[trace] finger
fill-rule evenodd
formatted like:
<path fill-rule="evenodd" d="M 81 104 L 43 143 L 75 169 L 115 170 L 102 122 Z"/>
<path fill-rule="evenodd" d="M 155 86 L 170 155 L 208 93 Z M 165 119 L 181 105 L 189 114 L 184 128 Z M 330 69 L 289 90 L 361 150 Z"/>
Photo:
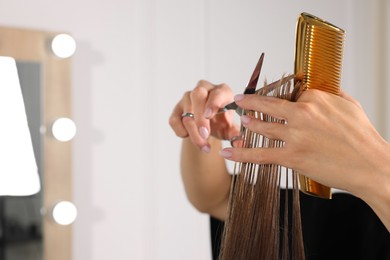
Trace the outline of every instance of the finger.
<path fill-rule="evenodd" d="M 191 93 L 190 97 L 194 115 L 195 117 L 195 122 L 197 126 L 199 133 L 203 139 L 207 139 L 210 133 L 210 123 L 208 119 L 204 116 L 205 108 L 205 104 L 208 98 L 209 91 L 215 86 L 208 82 L 207 81 L 201 80 L 195 88 Z"/>
<path fill-rule="evenodd" d="M 238 162 L 242 162 L 260 164 L 277 164 L 282 166 L 289 167 L 288 162 L 288 151 L 284 148 L 225 148 L 221 150 L 220 155 L 226 159 Z"/>
<path fill-rule="evenodd" d="M 194 118 L 192 117 L 182 117 L 181 121 L 193 144 L 195 145 L 205 152 L 209 152 L 210 148 L 210 147 L 206 139 L 201 136 L 197 125 L 195 120 L 196 116 Z M 186 113 L 194 113 L 194 106 L 192 102 L 192 97 L 191 99 L 192 92 L 187 92 L 184 96 L 182 100 L 183 102 L 183 111 Z"/>
<path fill-rule="evenodd" d="M 233 100 L 233 93 L 231 89 L 227 84 L 223 83 L 216 86 L 211 90 L 210 90 L 208 98 L 206 103 L 205 106 L 204 116 L 207 118 L 212 118 L 216 114 L 219 109 L 232 102 Z"/>
<path fill-rule="evenodd" d="M 277 122 L 269 122 L 259 119 L 254 118 L 246 115 L 242 115 L 244 116 L 241 116 L 241 121 L 244 126 L 253 132 L 260 134 L 270 139 L 275 140 L 284 140 L 287 125 L 283 123 Z"/>
<path fill-rule="evenodd" d="M 183 138 L 188 136 L 188 133 L 183 123 L 182 118 L 183 109 L 182 106 L 182 102 L 179 102 L 174 108 L 172 113 L 170 117 L 169 118 L 169 124 L 177 136 Z"/>
<path fill-rule="evenodd" d="M 201 150 L 207 153 L 210 151 L 210 146 L 208 142 L 204 138 L 200 136 L 198 129 L 198 128 L 194 119 L 190 117 L 186 117 L 182 120 L 189 137 L 192 143 L 196 146 Z"/>
<path fill-rule="evenodd" d="M 243 95 L 241 94 L 234 97 L 236 103 L 242 108 L 246 110 L 251 110 L 258 111 L 279 119 L 287 119 L 290 111 L 294 103 L 290 101 L 284 99 L 273 97 L 264 96 L 258 95 Z"/>
<path fill-rule="evenodd" d="M 210 119 L 211 133 L 212 134 L 217 136 L 221 139 L 227 140 L 231 138 L 232 136 L 238 134 L 240 130 L 238 125 L 235 121 L 233 116 L 235 115 L 235 111 L 231 110 L 230 110 L 223 113 L 218 113 Z"/>

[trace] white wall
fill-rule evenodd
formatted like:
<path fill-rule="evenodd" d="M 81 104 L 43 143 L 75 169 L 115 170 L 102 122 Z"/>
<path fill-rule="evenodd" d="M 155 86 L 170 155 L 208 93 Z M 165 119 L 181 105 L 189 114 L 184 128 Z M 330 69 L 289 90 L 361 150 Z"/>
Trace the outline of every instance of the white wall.
<path fill-rule="evenodd" d="M 382 36 L 376 29 L 377 1 L 351 0 L 314 1 L 306 0 L 288 1 L 276 0 L 272 1 L 194 0 L 190 1 L 170 0 L 104 0 L 64 1 L 42 0 L 32 1 L 14 0 L 10 1 L 0 0 L 0 24 L 48 30 L 70 32 L 78 42 L 77 52 L 73 59 L 73 111 L 79 134 L 74 141 L 74 200 L 79 209 L 79 217 L 74 226 L 74 260 L 136 259 L 211 259 L 207 217 L 195 211 L 185 198 L 178 168 L 180 143 L 168 126 L 168 118 L 173 107 L 184 91 L 191 89 L 199 79 L 204 78 L 217 83 L 224 82 L 230 84 L 237 93 L 242 91 L 261 52 L 266 53 L 261 78 L 274 79 L 293 70 L 295 23 L 300 12 L 307 11 L 346 29 L 347 37 L 343 85 L 346 90 L 360 100 L 375 124 L 385 130 L 381 123 L 388 114 L 378 113 L 378 101 L 382 96 L 376 91 L 378 59 L 377 45 Z"/>

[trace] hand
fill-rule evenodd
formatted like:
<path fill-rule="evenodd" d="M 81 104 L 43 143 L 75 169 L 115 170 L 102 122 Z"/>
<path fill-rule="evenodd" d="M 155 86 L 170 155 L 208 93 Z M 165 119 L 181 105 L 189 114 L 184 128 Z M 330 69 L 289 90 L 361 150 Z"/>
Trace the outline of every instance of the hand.
<path fill-rule="evenodd" d="M 178 137 L 189 137 L 194 145 L 206 153 L 210 151 L 210 145 L 207 140 L 210 135 L 222 140 L 230 140 L 233 136 L 237 136 L 239 133 L 239 129 L 238 125 L 234 123 L 233 111 L 217 114 L 218 109 L 233 101 L 233 94 L 229 86 L 225 84 L 214 85 L 207 81 L 201 80 L 193 90 L 185 93 L 183 97 L 174 108 L 169 120 L 170 125 Z M 195 117 L 182 117 L 182 113 L 192 113 Z"/>
<path fill-rule="evenodd" d="M 302 94 L 297 102 L 292 102 L 276 98 L 253 95 L 237 95 L 235 99 L 237 104 L 244 109 L 260 111 L 280 119 L 286 120 L 287 124 L 269 123 L 245 116 L 241 118 L 242 123 L 251 130 L 264 135 L 272 139 L 277 139 L 286 142 L 282 148 L 226 148 L 221 151 L 221 155 L 230 160 L 263 164 L 273 163 L 292 168 L 309 177 L 325 185 L 346 190 L 361 197 L 368 190 L 374 190 L 389 182 L 388 164 L 389 160 L 389 145 L 378 133 L 368 119 L 362 108 L 358 102 L 344 93 L 338 96 L 317 90 L 307 90 Z"/>

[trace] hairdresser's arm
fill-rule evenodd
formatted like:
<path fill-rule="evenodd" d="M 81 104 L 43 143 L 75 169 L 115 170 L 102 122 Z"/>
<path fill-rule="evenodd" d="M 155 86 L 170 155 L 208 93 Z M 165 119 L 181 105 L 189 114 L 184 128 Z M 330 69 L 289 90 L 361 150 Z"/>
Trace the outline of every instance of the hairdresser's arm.
<path fill-rule="evenodd" d="M 269 97 L 242 95 L 236 96 L 237 104 L 244 108 L 263 112 L 286 120 L 287 124 L 268 123 L 244 116 L 240 119 L 248 128 L 271 138 L 285 141 L 284 148 L 260 149 L 242 149 L 234 148 L 224 149 L 221 153 L 224 157 L 236 161 L 242 161 L 258 163 L 276 163 L 292 168 L 309 177 L 325 185 L 345 190 L 364 200 L 377 214 L 390 232 L 390 144 L 380 136 L 369 120 L 358 102 L 344 93 L 340 97 L 320 91 L 310 90 L 304 92 L 296 103 Z"/>
<path fill-rule="evenodd" d="M 193 144 L 189 138 L 185 138 L 182 143 L 181 166 L 181 173 L 187 196 L 191 203 L 200 211 L 211 215 L 219 219 L 223 220 L 226 218 L 227 206 L 231 179 L 226 167 L 225 160 L 219 155 L 219 151 L 222 149 L 220 140 L 211 137 L 209 141 L 211 146 L 211 149 L 209 153 L 202 152 Z"/>
<path fill-rule="evenodd" d="M 233 114 L 229 113 L 217 114 L 217 110 L 233 100 L 233 94 L 230 88 L 226 84 L 214 85 L 206 81 L 200 81 L 194 89 L 185 93 L 183 97 L 175 107 L 170 117 L 169 122 L 176 135 L 183 138 L 181 157 L 181 173 L 187 195 L 190 201 L 199 211 L 207 213 L 219 219 L 225 219 L 231 179 L 226 167 L 225 161 L 219 154 L 222 147 L 221 140 L 228 140 L 239 133 L 239 126 L 233 122 Z M 184 113 L 193 113 L 195 117 L 180 117 Z"/>

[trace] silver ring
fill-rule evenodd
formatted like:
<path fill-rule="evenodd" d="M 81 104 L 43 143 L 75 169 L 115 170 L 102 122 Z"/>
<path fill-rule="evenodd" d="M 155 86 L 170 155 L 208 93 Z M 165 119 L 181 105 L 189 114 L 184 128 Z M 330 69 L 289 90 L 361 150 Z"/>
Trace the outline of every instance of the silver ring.
<path fill-rule="evenodd" d="M 181 116 L 182 118 L 187 117 L 189 117 L 194 118 L 194 114 L 193 113 L 185 112 L 187 113 L 183 113 Z"/>

